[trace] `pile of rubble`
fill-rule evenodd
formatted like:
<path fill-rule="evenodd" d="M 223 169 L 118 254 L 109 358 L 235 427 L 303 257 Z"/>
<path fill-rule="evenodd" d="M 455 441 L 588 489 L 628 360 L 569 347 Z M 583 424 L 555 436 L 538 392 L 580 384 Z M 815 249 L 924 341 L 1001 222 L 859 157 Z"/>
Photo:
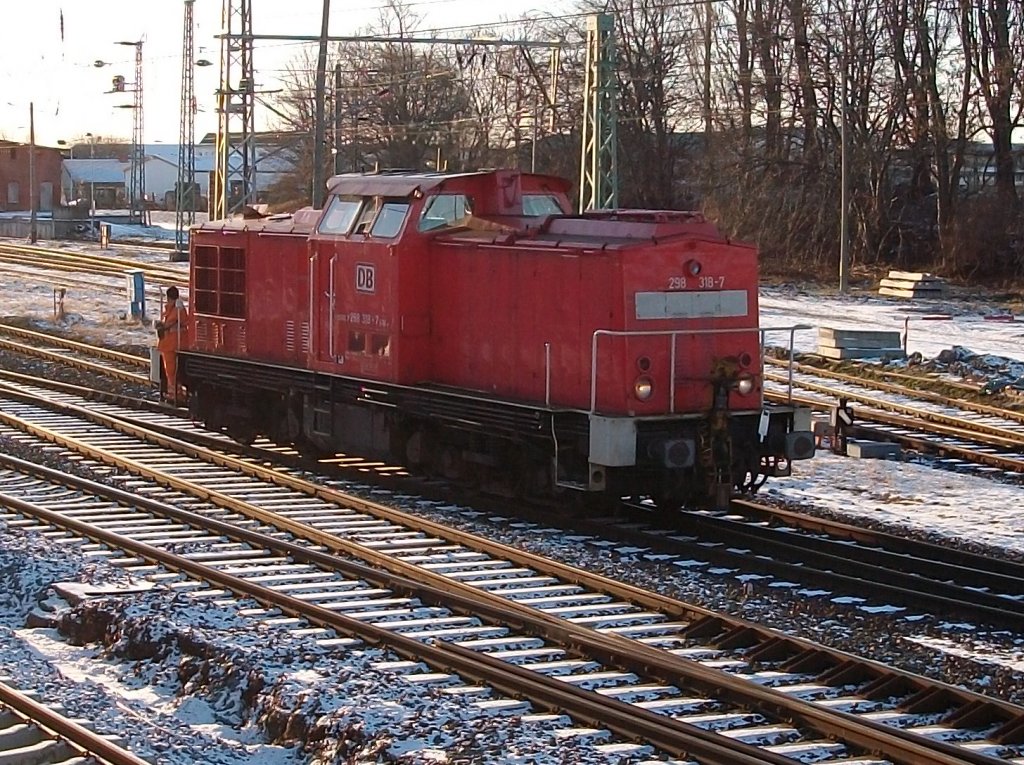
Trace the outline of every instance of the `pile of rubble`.
<path fill-rule="evenodd" d="M 940 352 L 936 357 L 922 366 L 929 369 L 981 383 L 981 392 L 988 394 L 1002 393 L 1024 396 L 1024 362 L 1004 357 L 987 354 L 977 354 L 961 346 L 955 346 Z"/>

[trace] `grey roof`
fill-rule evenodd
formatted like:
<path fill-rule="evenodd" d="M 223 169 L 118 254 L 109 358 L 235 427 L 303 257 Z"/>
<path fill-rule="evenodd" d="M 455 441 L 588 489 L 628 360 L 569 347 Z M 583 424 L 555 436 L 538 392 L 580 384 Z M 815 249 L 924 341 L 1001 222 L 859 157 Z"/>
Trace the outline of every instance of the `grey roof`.
<path fill-rule="evenodd" d="M 73 183 L 82 182 L 86 183 L 121 184 L 125 183 L 125 174 L 130 164 L 116 159 L 64 159 L 63 167 Z"/>
<path fill-rule="evenodd" d="M 215 155 L 211 152 L 200 153 L 198 150 L 195 155 L 195 168 L 196 172 L 211 172 L 215 170 Z M 177 167 L 178 163 L 178 146 L 173 146 L 173 155 L 166 151 L 154 152 L 148 151 L 149 146 L 147 146 L 146 158 L 161 161 L 172 166 Z"/>

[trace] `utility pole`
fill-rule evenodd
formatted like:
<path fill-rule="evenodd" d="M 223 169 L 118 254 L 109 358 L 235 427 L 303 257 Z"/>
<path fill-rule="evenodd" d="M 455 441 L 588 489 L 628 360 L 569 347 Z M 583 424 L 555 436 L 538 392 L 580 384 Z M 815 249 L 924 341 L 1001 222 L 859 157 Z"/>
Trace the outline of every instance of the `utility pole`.
<path fill-rule="evenodd" d="M 712 95 L 711 85 L 712 79 L 712 68 L 711 63 L 713 23 L 712 25 L 713 9 L 712 0 L 705 0 L 704 9 L 704 41 L 703 84 L 703 108 L 704 114 L 705 152 L 710 151 L 710 138 L 712 131 L 711 107 Z"/>
<path fill-rule="evenodd" d="M 341 84 L 342 68 L 340 63 L 336 63 L 334 71 L 334 111 L 333 144 L 334 152 L 333 171 L 335 175 L 340 174 L 342 170 L 341 139 Z"/>
<path fill-rule="evenodd" d="M 532 131 L 531 142 L 531 173 L 536 172 L 537 154 L 538 129 L 539 111 L 539 99 L 536 93 L 534 95 L 532 124 L 531 127 Z"/>
<path fill-rule="evenodd" d="M 36 179 L 36 162 L 35 158 L 36 152 L 34 128 L 34 102 L 30 102 L 29 151 L 29 187 L 30 209 L 30 241 L 33 245 L 38 242 L 37 227 L 37 202 Z"/>
<path fill-rule="evenodd" d="M 149 218 L 145 197 L 145 157 L 144 130 L 142 52 L 142 39 L 135 41 L 118 41 L 118 45 L 131 46 L 135 48 L 135 77 L 133 91 L 133 104 L 129 107 L 133 112 L 133 127 L 129 190 L 129 221 L 148 226 Z"/>
<path fill-rule="evenodd" d="M 195 221 L 196 194 L 195 189 L 195 145 L 194 126 L 196 106 L 194 90 L 194 69 L 193 12 L 194 0 L 184 0 L 184 21 L 182 55 L 182 76 L 180 110 L 179 150 L 175 196 L 175 249 L 171 256 L 171 261 L 188 261 L 188 232 Z"/>
<path fill-rule="evenodd" d="M 330 10 L 330 0 L 323 0 L 322 11 L 322 24 L 319 45 L 316 79 L 314 130 L 312 207 L 318 208 L 322 206 L 325 193 L 325 163 L 324 159 L 325 137 L 325 105 L 326 67 L 328 40 L 328 30 Z"/>
<path fill-rule="evenodd" d="M 849 190 L 848 156 L 849 152 L 848 144 L 847 107 L 847 59 L 845 38 L 842 58 L 841 75 L 841 176 L 840 245 L 839 284 L 840 292 L 844 294 L 849 292 L 849 278 L 850 260 L 848 222 Z"/>
<path fill-rule="evenodd" d="M 212 219 L 221 219 L 241 210 L 255 201 L 256 189 L 256 165 L 254 135 L 254 105 L 255 85 L 254 80 L 251 0 L 223 0 L 220 69 L 220 82 L 217 94 L 218 124 L 214 186 L 211 190 L 210 209 Z M 238 185 L 232 194 L 232 184 Z"/>
<path fill-rule="evenodd" d="M 617 113 L 616 104 L 614 18 L 611 14 L 597 14 L 587 18 L 586 70 L 584 87 L 580 195 L 580 212 L 595 209 L 615 209 L 618 203 L 617 152 Z"/>

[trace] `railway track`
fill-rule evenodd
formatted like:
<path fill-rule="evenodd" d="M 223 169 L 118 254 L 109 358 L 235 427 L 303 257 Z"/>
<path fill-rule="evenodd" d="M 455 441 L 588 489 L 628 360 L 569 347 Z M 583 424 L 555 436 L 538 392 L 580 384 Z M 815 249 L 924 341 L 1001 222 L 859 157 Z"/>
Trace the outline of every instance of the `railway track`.
<path fill-rule="evenodd" d="M 615 713 L 630 714 L 613 702 L 631 703 L 663 719 L 658 747 L 673 753 L 682 742 L 667 743 L 666 715 L 726 732 L 733 741 L 758 742 L 760 763 L 782 754 L 836 762 L 1006 762 L 1024 755 L 1018 746 L 1024 710 L 783 635 L 752 624 L 643 591 L 346 495 L 288 473 L 150 434 L 143 443 L 123 422 L 98 423 L 99 413 L 53 412 L 6 396 L 2 405 L 5 424 L 75 451 L 78 459 L 95 460 L 138 477 L 127 481 L 125 503 L 154 494 L 147 481 L 163 486 L 161 499 L 211 519 L 228 520 L 234 526 L 266 526 L 278 539 L 282 533 L 308 553 L 325 551 L 329 560 L 352 559 L 362 580 L 384 591 L 385 603 L 370 602 L 371 619 L 395 620 L 388 634 L 403 633 L 397 622 L 412 616 L 407 632 L 456 644 L 459 651 L 490 654 L 487 661 L 514 662 L 537 673 L 558 675 L 559 682 L 600 696 Z M 422 601 L 428 586 L 445 595 L 458 594 L 468 614 L 501 616 L 495 625 L 439 613 L 426 617 L 411 604 L 395 602 L 395 581 L 384 576 L 417 583 Z M 286 580 L 313 600 L 332 602 L 338 594 L 321 593 L 323 570 L 299 571 L 293 549 L 288 559 L 274 558 L 258 574 L 269 580 Z M 182 515 L 169 531 L 148 518 L 132 524 L 108 511 L 90 514 L 123 529 L 143 529 L 150 540 L 167 538 L 194 546 L 193 532 L 181 527 Z M 624 724 L 602 716 L 603 724 L 626 735 Z M 276 604 L 287 616 L 296 615 L 294 602 Z M 247 569 L 233 555 L 219 565 Z M 883 752 L 879 760 L 855 760 L 865 752 Z M 707 761 L 742 762 L 732 751 L 722 760 Z M 167 490 L 188 495 L 167 500 Z M 438 599 L 430 608 L 452 605 Z M 6 490 L 4 504 L 15 508 Z"/>
<path fill-rule="evenodd" d="M 997 469 L 1012 475 L 1024 473 L 1024 413 L 965 400 L 955 400 L 944 394 L 918 390 L 902 385 L 842 374 L 798 364 L 792 376 L 793 400 L 820 410 L 830 410 L 842 398 L 851 404 L 856 432 L 867 437 L 897 442 L 909 448 L 946 459 L 953 465 L 975 464 Z M 766 372 L 766 399 L 780 401 L 788 398 L 782 387 L 790 381 L 789 375 Z"/>
<path fill-rule="evenodd" d="M 0 763 L 7 765 L 147 765 L 147 762 L 78 723 L 43 705 L 9 685 L 0 681 Z"/>
<path fill-rule="evenodd" d="M 127 271 L 142 271 L 147 282 L 158 285 L 181 285 L 187 283 L 188 277 L 187 269 L 153 262 L 141 262 L 137 259 L 123 258 L 65 249 L 8 243 L 0 243 L 0 263 L 13 264 L 45 270 L 50 281 L 55 281 L 54 273 L 114 277 L 122 280 Z M 139 246 L 132 246 L 137 251 Z"/>
<path fill-rule="evenodd" d="M 625 544 L 675 559 L 690 561 L 690 568 L 722 569 L 731 572 L 754 572 L 778 581 L 802 583 L 805 588 L 830 588 L 833 595 L 854 595 L 859 602 L 887 603 L 902 610 L 919 609 L 943 616 L 956 616 L 998 628 L 1024 632 L 1024 564 L 949 548 L 944 546 L 744 500 L 733 500 L 729 511 L 688 512 L 652 522 L 650 507 L 628 506 L 620 517 L 595 520 L 583 519 L 574 522 L 576 531 L 603 539 L 611 536 Z"/>
<path fill-rule="evenodd" d="M 145 241 L 126 239 L 119 239 L 119 241 L 110 243 L 110 248 L 117 250 L 145 251 L 164 254 L 175 250 L 176 244 L 170 241 L 166 242 Z"/>
<path fill-rule="evenodd" d="M 882 533 L 835 525 L 827 538 L 820 537 L 828 523 L 812 516 L 790 513 L 752 502 L 736 501 L 731 514 L 687 513 L 657 520 L 657 528 L 650 527 L 651 513 L 648 507 L 624 506 L 613 527 L 585 520 L 571 521 L 580 532 L 611 535 L 626 543 L 648 546 L 666 555 L 693 556 L 693 540 L 701 540 L 700 554 L 711 564 L 749 569 L 884 600 L 895 600 L 905 606 L 952 613 L 984 623 L 1024 631 L 1024 566 L 985 557 L 957 553 L 925 543 L 915 543 Z M 265 449 L 239 446 L 220 435 L 190 427 L 188 437 L 193 443 L 302 470 L 311 465 L 292 450 L 267 445 Z M 140 422 L 147 428 L 178 438 L 184 425 L 164 407 L 153 407 L 149 414 L 127 412 L 116 400 L 113 406 L 97 410 L 121 421 Z M 405 473 L 397 468 L 344 457 L 319 469 L 345 468 L 363 479 L 373 472 L 378 480 L 387 480 L 390 474 Z M 70 388 L 67 396 L 48 394 L 76 406 L 84 404 L 78 389 Z M 540 514 L 525 507 L 515 511 L 524 517 Z M 675 537 L 665 537 L 664 528 L 671 527 Z M 857 540 L 858 547 L 850 547 L 849 540 Z M 758 550 L 759 556 L 751 556 L 748 550 Z"/>
<path fill-rule="evenodd" d="M 37 358 L 59 365 L 67 365 L 96 374 L 143 386 L 151 386 L 149 372 L 150 362 L 148 358 L 71 340 L 47 333 L 38 332 L 0 322 L 0 349 Z"/>

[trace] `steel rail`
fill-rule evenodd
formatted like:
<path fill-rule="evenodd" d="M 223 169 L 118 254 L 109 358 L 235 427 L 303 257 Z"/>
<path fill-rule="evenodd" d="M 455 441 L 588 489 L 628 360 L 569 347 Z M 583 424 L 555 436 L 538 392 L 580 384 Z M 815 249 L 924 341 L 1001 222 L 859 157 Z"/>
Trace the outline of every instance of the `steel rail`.
<path fill-rule="evenodd" d="M 0 243 L 0 253 L 15 253 L 63 258 L 76 261 L 94 262 L 103 265 L 114 265 L 132 268 L 139 265 L 138 261 L 129 259 L 123 259 L 88 251 L 73 250 L 65 248 L 51 248 L 34 245 L 27 245 L 8 243 Z M 162 271 L 170 275 L 179 274 L 186 269 L 159 263 L 146 263 L 154 271 Z"/>
<path fill-rule="evenodd" d="M 138 411 L 173 416 L 181 419 L 182 409 L 153 400 L 135 398 L 117 392 L 95 389 L 76 384 L 42 378 L 0 368 L 0 381 L 6 381 L 27 386 L 34 386 L 46 391 L 79 397 L 86 401 L 108 403 Z M 239 450 L 244 452 L 245 447 L 232 441 L 236 444 Z M 161 427 L 153 422 L 150 427 Z M 206 436 L 212 440 L 214 436 Z"/>
<path fill-rule="evenodd" d="M 481 681 L 513 697 L 525 697 L 536 705 L 561 711 L 586 724 L 598 724 L 626 737 L 640 737 L 657 748 L 677 756 L 694 756 L 712 765 L 791 765 L 793 760 L 636 706 L 564 683 L 556 678 L 543 676 L 533 671 L 444 641 L 424 642 L 268 588 L 164 550 L 94 526 L 0 492 L 0 504 L 17 513 L 29 516 L 201 581 L 209 583 L 318 626 L 358 638 L 371 645 L 386 646 L 407 659 L 426 662 L 434 668 Z M 265 537 L 258 544 L 274 547 L 311 560 L 327 558 L 326 565 L 335 570 L 343 563 L 321 553 Z M 224 534 L 236 538 L 261 536 L 226 524 L 219 524 Z M 190 523 L 214 529 L 210 519 L 194 516 Z M 953 765 L 953 760 L 921 759 L 916 762 L 933 762 Z M 451 599 L 450 593 L 438 593 L 435 598 Z M 178 510 L 177 515 L 183 519 L 193 514 Z"/>
<path fill-rule="evenodd" d="M 880 740 L 885 739 L 884 750 L 899 762 L 918 763 L 937 761 L 990 763 L 1000 761 L 941 742 L 926 742 L 919 735 L 823 708 L 810 702 L 792 698 L 779 699 L 779 693 L 751 687 L 749 682 L 616 635 L 600 634 L 588 628 L 567 624 L 495 595 L 472 590 L 477 598 L 486 594 L 495 607 L 521 612 L 517 618 L 551 620 L 550 628 L 562 630 L 570 644 L 584 648 L 589 655 L 620 655 L 627 666 L 645 675 L 653 674 L 671 683 L 685 682 L 732 701 L 766 711 L 831 736 L 839 737 L 855 748 L 878 751 Z M 792 655 L 794 667 L 809 661 L 819 667 L 827 654 L 835 663 L 835 670 L 909 686 L 930 689 L 941 687 L 943 698 L 955 698 L 994 719 L 1001 720 L 1008 729 L 1021 725 L 1022 709 L 882 666 L 771 632 L 764 628 L 621 584 L 525 553 L 510 556 L 508 548 L 395 511 L 222 455 L 206 455 L 215 463 L 252 475 L 254 471 L 276 479 L 275 484 L 304 488 L 304 493 L 355 507 L 376 516 L 401 516 L 403 525 L 429 527 L 440 539 L 471 538 L 470 548 L 499 550 L 501 558 L 533 562 L 533 567 L 576 583 L 595 582 L 597 591 L 635 594 L 634 602 L 662 602 L 664 612 L 690 616 L 697 631 L 728 624 L 733 637 L 756 643 L 759 636 L 772 635 L 764 640 L 760 649 L 766 656 Z M 188 493 L 279 528 L 330 550 L 357 556 L 389 571 L 420 580 L 430 580 L 429 573 L 298 522 L 284 518 L 209 489 L 192 487 Z M 146 476 L 163 485 L 181 489 L 188 483 L 96 448 L 85 448 L 92 458 Z M 32 428 L 34 432 L 52 442 L 80 451 L 83 447 L 70 438 Z M 442 575 L 434 581 L 445 590 L 458 589 L 459 584 Z M 195 448 L 177 441 L 178 450 L 190 454 Z M 127 425 L 114 420 L 111 427 L 127 433 Z M 175 441 L 153 434 L 147 441 Z M 18 419 L 4 415 L 11 425 Z"/>
<path fill-rule="evenodd" d="M 691 515 L 681 519 L 684 532 L 731 547 L 747 547 L 767 560 L 750 562 L 747 554 L 717 551 L 717 557 L 767 570 L 800 580 L 839 588 L 860 594 L 895 598 L 901 602 L 941 614 L 952 613 L 983 620 L 1003 628 L 1024 631 L 1024 602 L 1015 598 L 1024 595 L 1020 567 L 1011 575 L 918 557 L 881 548 L 852 547 L 846 542 L 820 538 L 709 515 Z M 741 504 L 734 500 L 731 506 L 741 508 Z"/>
<path fill-rule="evenodd" d="M 4 323 L 0 323 L 0 333 L 47 343 L 51 345 L 64 348 L 100 358 L 104 358 L 131 366 L 148 369 L 150 364 L 149 358 L 126 353 L 101 346 L 96 346 L 68 339 L 57 335 L 30 330 Z"/>
<path fill-rule="evenodd" d="M 980 446 L 992 446 L 1001 448 L 995 437 L 991 436 L 980 438 L 976 431 L 965 432 L 956 428 L 935 423 L 924 423 L 911 418 L 869 408 L 855 409 L 859 420 L 855 419 L 853 427 L 868 433 L 873 436 L 896 442 L 924 453 L 932 453 L 955 458 L 971 463 L 983 464 L 1009 472 L 1024 473 L 1024 458 L 991 453 L 967 446 L 947 443 L 931 439 L 928 435 L 939 435 L 976 443 Z M 803 405 L 820 410 L 829 408 L 828 402 L 816 397 L 795 395 L 792 400 Z M 919 434 L 891 432 L 874 428 L 868 422 L 919 432 Z M 765 399 L 781 402 L 789 401 L 785 393 L 765 392 Z"/>
<path fill-rule="evenodd" d="M 8 244 L 0 244 L 0 256 L 5 261 L 31 265 L 43 264 L 50 268 L 91 273 L 102 273 L 108 275 L 123 276 L 126 271 L 142 270 L 149 278 L 162 282 L 173 281 L 180 282 L 188 276 L 187 271 L 157 264 L 97 255 L 92 253 Z"/>
<path fill-rule="evenodd" d="M 34 257 L 4 257 L 0 253 L 0 264 L 15 265 L 23 269 L 33 270 L 34 273 L 19 272 L 23 278 L 45 278 L 52 282 L 57 282 L 57 286 L 63 286 L 60 282 L 71 281 L 55 274 L 73 274 L 120 280 L 125 278 L 127 270 L 142 270 L 145 276 L 147 289 L 173 284 L 178 285 L 187 284 L 189 274 L 185 273 L 175 276 L 152 272 L 144 267 L 128 268 L 97 266 L 82 263 L 64 262 L 57 263 Z M 97 289 L 105 285 L 92 285 Z M 85 286 L 79 282 L 80 289 Z"/>
<path fill-rule="evenodd" d="M 6 350 L 54 362 L 71 366 L 97 374 L 141 385 L 148 386 L 152 384 L 149 375 L 131 372 L 91 361 L 85 359 L 70 357 L 59 352 L 0 338 L 0 349 Z"/>
<path fill-rule="evenodd" d="M 49 735 L 62 741 L 82 757 L 90 757 L 108 765 L 149 765 L 149 763 L 98 734 L 57 713 L 10 686 L 0 682 L 0 706 L 7 707 L 28 723 L 36 725 Z M 8 762 L 1 751 L 0 761 Z"/>
<path fill-rule="evenodd" d="M 1017 458 L 991 453 L 978 449 L 937 441 L 930 437 L 925 429 L 921 435 L 894 432 L 873 426 L 854 422 L 854 433 L 864 434 L 872 438 L 893 441 L 922 453 L 993 467 L 1008 473 L 1024 473 L 1024 458 Z M 886 424 L 884 419 L 878 418 L 878 425 Z M 921 430 L 919 424 L 911 430 Z M 971 440 L 963 436 L 961 440 Z"/>
<path fill-rule="evenodd" d="M 909 416 L 878 410 L 871 411 L 869 404 L 862 407 L 853 407 L 855 427 L 859 416 L 862 421 L 869 420 L 874 423 L 913 430 L 921 430 L 938 435 L 970 441 L 980 444 L 1006 449 L 1020 449 L 1024 452 L 1024 442 L 1023 438 L 1012 439 L 993 434 L 986 434 L 956 426 L 935 422 L 925 424 Z"/>
<path fill-rule="evenodd" d="M 785 525 L 866 544 L 874 544 L 889 550 L 915 556 L 928 554 L 966 568 L 987 569 L 983 575 L 991 574 L 1015 578 L 1024 588 L 1024 563 L 1001 559 L 916 539 L 909 539 L 905 536 L 853 525 L 849 523 L 772 506 L 745 499 L 735 499 L 730 503 L 732 507 L 759 517 L 775 520 Z"/>
<path fill-rule="evenodd" d="M 959 428 L 963 430 L 997 437 L 1024 446 L 1024 433 L 1010 429 L 986 424 L 964 418 L 931 411 L 910 405 L 888 401 L 870 395 L 849 391 L 838 391 L 825 385 L 806 381 L 794 380 L 793 386 L 817 393 L 861 403 L 879 410 L 908 415 L 930 423 L 935 423 Z M 782 375 L 767 374 L 764 379 L 782 383 L 788 382 Z M 946 404 L 954 408 L 958 405 L 946 399 Z"/>
<path fill-rule="evenodd" d="M 972 386 L 952 381 L 944 381 L 905 375 L 887 370 L 867 368 L 869 375 L 865 377 L 821 367 L 795 362 L 794 367 L 795 372 L 823 377 L 909 397 L 941 403 L 949 402 L 953 400 L 947 395 L 934 391 L 915 388 L 905 385 L 876 379 L 873 375 L 891 376 L 912 381 L 918 380 L 925 383 L 956 388 L 970 394 L 981 395 L 980 386 Z M 1024 412 L 963 399 L 956 399 L 956 407 L 980 414 L 992 415 L 1024 424 Z M 765 362 L 774 366 L 785 366 L 788 362 L 766 357 Z"/>
<path fill-rule="evenodd" d="M 124 290 L 123 285 L 114 285 L 107 279 L 106 274 L 91 274 L 104 281 L 91 280 L 75 278 L 70 271 L 64 271 L 57 277 L 49 270 L 29 264 L 23 265 L 0 260 L 0 272 L 22 280 L 45 282 L 54 288 L 74 288 L 89 292 L 117 292 L 122 295 Z M 151 291 L 147 284 L 147 292 Z"/>

